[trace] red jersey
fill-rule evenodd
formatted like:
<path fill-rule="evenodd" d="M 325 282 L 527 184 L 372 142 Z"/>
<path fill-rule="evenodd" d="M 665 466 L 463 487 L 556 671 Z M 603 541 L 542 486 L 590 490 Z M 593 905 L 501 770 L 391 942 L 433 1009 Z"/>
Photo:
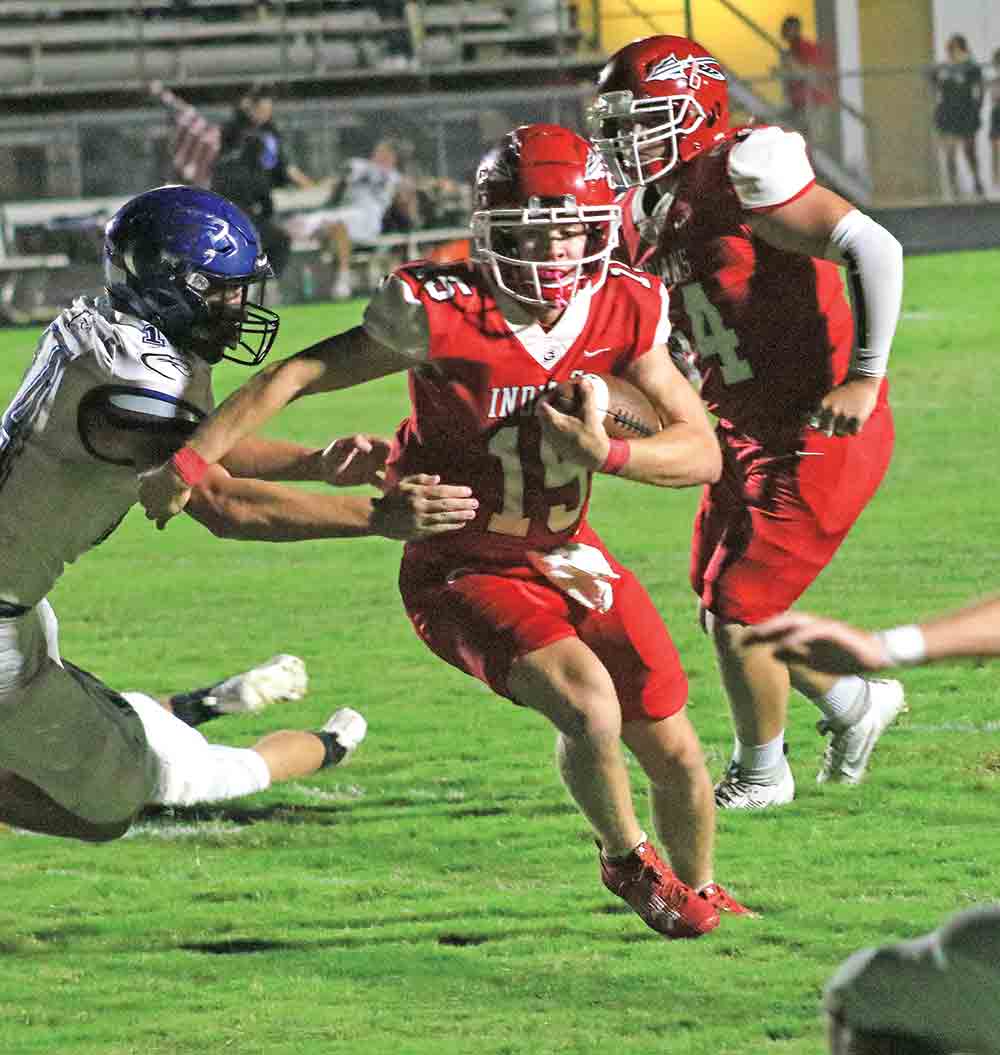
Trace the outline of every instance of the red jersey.
<path fill-rule="evenodd" d="M 719 146 L 683 164 L 674 175 L 623 195 L 623 246 L 628 262 L 660 275 L 671 288 L 671 320 L 696 349 L 703 378 L 702 397 L 722 424 L 760 437 L 797 431 L 824 395 L 845 379 L 854 342 L 854 323 L 839 267 L 832 262 L 779 250 L 752 234 L 746 213 L 778 208 L 804 193 L 816 182 L 801 136 L 772 127 L 734 129 Z"/>
<path fill-rule="evenodd" d="M 586 372 L 621 373 L 635 360 L 669 337 L 668 296 L 659 279 L 612 262 L 605 282 L 597 291 L 587 286 L 575 296 L 558 321 L 546 331 L 517 301 L 497 292 L 477 268 L 466 263 L 438 265 L 419 263 L 399 268 L 378 291 L 366 310 L 364 327 L 375 340 L 414 359 L 410 380 L 411 413 L 398 429 L 387 471 L 389 482 L 413 473 L 439 474 L 444 483 L 470 486 L 480 503 L 475 520 L 462 530 L 407 546 L 461 562 L 471 558 L 498 563 L 523 563 L 527 550 L 548 550 L 570 541 L 584 520 L 592 475 L 578 465 L 562 462 L 545 442 L 535 412 L 535 399 L 552 386 Z"/>

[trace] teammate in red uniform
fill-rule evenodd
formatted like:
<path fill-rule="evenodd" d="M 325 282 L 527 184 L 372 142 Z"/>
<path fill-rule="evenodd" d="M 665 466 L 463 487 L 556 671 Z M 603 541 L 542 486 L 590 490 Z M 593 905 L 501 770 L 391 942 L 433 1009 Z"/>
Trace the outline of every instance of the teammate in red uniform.
<path fill-rule="evenodd" d="M 696 353 L 704 400 L 717 418 L 724 463 L 722 478 L 705 490 L 695 527 L 691 572 L 705 628 L 712 635 L 734 718 L 736 745 L 728 771 L 716 788 L 716 804 L 727 809 L 785 805 L 794 797 L 794 780 L 783 753 L 790 682 L 824 712 L 818 729 L 832 733 L 817 780 L 856 783 L 862 778 L 876 740 L 905 704 L 899 682 L 832 677 L 778 662 L 766 647 L 742 642 L 744 628 L 787 610 L 828 563 L 879 485 L 890 460 L 894 434 L 884 375 L 901 302 L 902 254 L 897 239 L 843 198 L 817 184 L 801 136 L 775 127 L 729 127 L 725 73 L 701 46 L 681 36 L 656 36 L 633 42 L 613 55 L 598 78 L 598 97 L 587 115 L 592 138 L 610 165 L 613 181 L 623 189 L 623 254 L 630 264 L 659 274 L 671 290 L 671 320 Z M 854 302 L 853 316 L 837 264 L 847 265 Z"/>
<path fill-rule="evenodd" d="M 609 260 L 619 234 L 620 215 L 602 158 L 584 139 L 556 125 L 528 125 L 508 134 L 479 167 L 472 225 L 478 263 L 414 264 L 399 268 L 372 298 L 361 326 L 318 344 L 254 377 L 193 434 L 183 456 L 148 475 L 141 488 L 147 515 L 161 523 L 183 505 L 191 461 L 216 462 L 237 438 L 299 395 L 340 388 L 408 368 L 412 411 L 398 430 L 386 481 L 423 469 L 470 486 L 480 502 L 477 517 L 445 545 L 408 545 L 399 578 L 404 603 L 418 635 L 440 658 L 488 684 L 496 693 L 544 714 L 558 730 L 558 758 L 562 779 L 598 837 L 603 883 L 630 904 L 649 926 L 669 937 L 695 937 L 717 927 L 720 911 L 746 912 L 712 880 L 715 804 L 699 741 L 686 715 L 687 682 L 671 638 L 638 579 L 615 560 L 585 521 L 592 473 L 601 471 L 660 486 L 678 487 L 710 482 L 720 473 L 719 451 L 703 408 L 664 350 L 670 327 L 666 289 L 655 278 Z M 583 417 L 564 416 L 538 398 L 545 390 L 587 371 L 616 373 L 633 382 L 649 396 L 666 427 L 652 438 L 609 441 L 589 383 L 583 382 Z M 658 855 L 637 821 L 620 741 L 630 748 L 649 777 L 655 829 L 669 852 L 672 869 Z"/>

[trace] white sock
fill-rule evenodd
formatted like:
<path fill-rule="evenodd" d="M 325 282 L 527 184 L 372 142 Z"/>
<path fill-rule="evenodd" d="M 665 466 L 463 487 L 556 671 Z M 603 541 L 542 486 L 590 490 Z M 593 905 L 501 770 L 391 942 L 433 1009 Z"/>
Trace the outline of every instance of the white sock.
<path fill-rule="evenodd" d="M 615 853 L 608 853 L 605 847 L 602 844 L 602 854 L 607 859 L 622 859 L 627 857 L 640 846 L 648 840 L 647 832 L 643 831 L 638 842 L 630 846 Z"/>
<path fill-rule="evenodd" d="M 864 717 L 870 706 L 867 682 L 856 674 L 839 678 L 827 692 L 812 701 L 820 710 L 833 728 L 840 729 L 848 728 Z"/>
<path fill-rule="evenodd" d="M 773 783 L 783 769 L 784 751 L 784 735 L 783 730 L 778 736 L 766 743 L 758 745 L 747 745 L 742 743 L 738 737 L 735 738 L 733 761 L 738 768 L 742 777 L 752 782 Z"/>

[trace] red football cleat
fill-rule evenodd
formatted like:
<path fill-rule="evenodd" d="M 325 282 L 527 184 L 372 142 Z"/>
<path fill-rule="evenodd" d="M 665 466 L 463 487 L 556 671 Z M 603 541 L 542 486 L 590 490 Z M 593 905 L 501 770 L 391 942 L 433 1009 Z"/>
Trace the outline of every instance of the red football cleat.
<path fill-rule="evenodd" d="M 726 912 L 736 915 L 743 915 L 753 918 L 759 918 L 759 915 L 737 901 L 719 884 L 711 883 L 698 892 L 698 896 L 705 900 L 719 912 Z"/>
<path fill-rule="evenodd" d="M 690 887 L 681 881 L 663 861 L 649 842 L 643 842 L 624 859 L 610 861 L 601 852 L 600 859 L 602 881 L 609 890 L 627 902 L 649 927 L 670 939 L 696 938 L 715 929 L 719 923 L 718 907 L 709 899 L 701 897 Z"/>

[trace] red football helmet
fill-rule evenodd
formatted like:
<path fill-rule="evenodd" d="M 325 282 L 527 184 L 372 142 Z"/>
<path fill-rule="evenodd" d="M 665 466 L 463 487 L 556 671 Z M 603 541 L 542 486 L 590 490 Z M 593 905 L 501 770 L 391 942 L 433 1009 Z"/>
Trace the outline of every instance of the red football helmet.
<path fill-rule="evenodd" d="M 507 134 L 482 160 L 477 171 L 475 187 L 476 208 L 472 216 L 474 255 L 500 288 L 518 300 L 534 306 L 563 307 L 587 284 L 597 288 L 604 282 L 612 251 L 617 245 L 622 216 L 601 155 L 585 139 L 560 126 L 548 124 L 524 125 Z M 547 239 L 550 228 L 571 228 L 582 225 L 587 236 L 583 256 L 555 258 Z M 540 250 L 548 251 L 549 259 L 539 259 L 524 249 L 534 228 Z"/>
<path fill-rule="evenodd" d="M 729 121 L 726 77 L 718 61 L 696 42 L 682 36 L 662 35 L 636 40 L 621 49 L 611 57 L 598 77 L 598 96 L 587 112 L 588 132 L 607 162 L 615 185 L 622 188 L 644 185 L 674 169 L 680 163 L 688 161 L 723 138 Z"/>

